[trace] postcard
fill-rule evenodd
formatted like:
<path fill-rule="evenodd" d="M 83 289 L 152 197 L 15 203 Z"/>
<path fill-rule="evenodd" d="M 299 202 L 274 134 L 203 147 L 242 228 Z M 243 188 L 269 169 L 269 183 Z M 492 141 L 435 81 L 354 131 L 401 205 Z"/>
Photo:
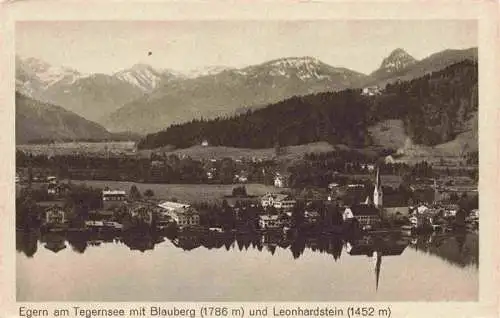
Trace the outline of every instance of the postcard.
<path fill-rule="evenodd" d="M 23 1 L 4 4 L 2 11 L 2 112 L 4 157 L 2 161 L 2 245 L 0 257 L 1 317 L 400 317 L 495 317 L 498 311 L 497 193 L 498 175 L 498 23 L 495 3 L 342 2 L 178 3 L 103 3 Z"/>

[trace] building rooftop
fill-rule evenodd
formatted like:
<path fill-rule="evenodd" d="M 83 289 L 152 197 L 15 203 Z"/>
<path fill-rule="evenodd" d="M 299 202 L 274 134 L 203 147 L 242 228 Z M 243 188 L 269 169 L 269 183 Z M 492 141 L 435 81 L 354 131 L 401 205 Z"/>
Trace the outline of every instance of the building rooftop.
<path fill-rule="evenodd" d="M 271 193 L 267 193 L 267 194 L 263 196 L 263 199 L 267 198 L 271 198 L 275 201 L 282 201 L 286 199 L 292 199 L 289 194 L 285 194 L 277 193 L 279 194 Z"/>
<path fill-rule="evenodd" d="M 162 208 L 170 211 L 182 209 L 187 209 L 191 206 L 188 204 L 179 203 L 177 202 L 165 201 L 157 205 Z"/>
<path fill-rule="evenodd" d="M 126 195 L 126 191 L 122 190 L 103 190 L 102 193 L 104 195 Z"/>
<path fill-rule="evenodd" d="M 277 215 L 261 215 L 258 217 L 262 220 L 267 221 L 274 221 L 278 220 L 279 216 Z"/>
<path fill-rule="evenodd" d="M 358 204 L 350 207 L 350 209 L 352 212 L 354 216 L 367 215 L 379 215 L 379 211 L 374 205 Z"/>
<path fill-rule="evenodd" d="M 52 201 L 43 201 L 37 202 L 37 205 L 41 207 L 47 208 L 56 207 L 63 207 L 65 202 L 61 200 L 59 201 L 55 201 L 56 200 Z"/>

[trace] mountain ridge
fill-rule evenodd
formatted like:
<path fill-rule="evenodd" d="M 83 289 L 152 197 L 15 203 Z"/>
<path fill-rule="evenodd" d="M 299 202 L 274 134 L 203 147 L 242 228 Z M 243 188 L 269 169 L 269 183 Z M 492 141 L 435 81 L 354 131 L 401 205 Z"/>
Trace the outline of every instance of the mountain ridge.
<path fill-rule="evenodd" d="M 127 130 L 146 133 L 163 129 L 171 124 L 183 122 L 193 118 L 193 114 L 197 117 L 212 118 L 217 116 L 230 115 L 242 107 L 257 108 L 296 95 L 301 95 L 325 91 L 335 91 L 344 89 L 354 85 L 360 86 L 365 75 L 345 68 L 335 68 L 316 59 L 299 57 L 274 60 L 238 69 L 226 69 L 218 73 L 170 83 L 124 106 L 108 116 L 105 126 L 112 131 L 119 130 Z"/>
<path fill-rule="evenodd" d="M 41 76 L 21 63 L 21 59 L 16 56 L 16 86 L 20 92 L 35 99 L 52 104 L 61 106 L 87 119 L 97 122 L 112 131 L 127 131 L 143 134 L 162 130 L 173 124 L 185 122 L 195 118 L 213 118 L 223 116 L 230 116 L 266 106 L 294 96 L 302 96 L 310 94 L 376 85 L 382 88 L 387 84 L 419 77 L 465 59 L 477 60 L 477 48 L 458 50 L 449 49 L 431 55 L 421 60 L 416 60 L 401 48 L 397 48 L 382 60 L 379 68 L 368 75 L 342 67 L 334 67 L 312 56 L 293 56 L 270 60 L 265 62 L 240 68 L 218 67 L 199 72 L 199 76 L 190 77 L 168 69 L 158 70 L 146 63 L 139 63 L 110 75 L 97 73 L 93 74 L 83 74 L 69 68 L 61 68 L 61 74 L 57 74 L 58 69 L 36 59 L 31 60 L 33 68 L 52 69 L 46 76 Z"/>

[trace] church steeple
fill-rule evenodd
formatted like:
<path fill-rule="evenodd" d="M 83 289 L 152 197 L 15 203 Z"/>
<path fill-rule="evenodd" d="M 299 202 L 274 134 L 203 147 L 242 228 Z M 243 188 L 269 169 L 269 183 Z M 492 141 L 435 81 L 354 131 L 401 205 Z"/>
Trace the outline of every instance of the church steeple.
<path fill-rule="evenodd" d="M 377 167 L 376 176 L 376 181 L 373 196 L 373 202 L 375 206 L 376 207 L 382 207 L 383 205 L 383 198 L 382 183 L 381 183 L 379 167 Z"/>

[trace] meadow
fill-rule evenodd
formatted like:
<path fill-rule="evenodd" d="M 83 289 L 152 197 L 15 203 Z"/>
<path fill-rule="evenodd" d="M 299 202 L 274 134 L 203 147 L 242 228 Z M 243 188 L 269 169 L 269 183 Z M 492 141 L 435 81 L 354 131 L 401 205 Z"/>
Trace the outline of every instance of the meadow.
<path fill-rule="evenodd" d="M 190 203 L 209 202 L 221 202 L 225 196 L 231 195 L 234 187 L 241 186 L 238 184 L 216 185 L 210 184 L 154 184 L 114 181 L 99 181 L 89 180 L 83 181 L 71 180 L 72 184 L 79 185 L 84 184 L 88 186 L 100 188 L 108 187 L 115 190 L 126 190 L 128 193 L 132 185 L 135 185 L 141 193 L 148 189 L 152 189 L 155 195 L 154 198 L 168 200 L 176 199 L 180 202 Z M 247 194 L 253 196 L 262 196 L 269 192 L 278 192 L 285 191 L 288 189 L 260 184 L 245 184 Z"/>

